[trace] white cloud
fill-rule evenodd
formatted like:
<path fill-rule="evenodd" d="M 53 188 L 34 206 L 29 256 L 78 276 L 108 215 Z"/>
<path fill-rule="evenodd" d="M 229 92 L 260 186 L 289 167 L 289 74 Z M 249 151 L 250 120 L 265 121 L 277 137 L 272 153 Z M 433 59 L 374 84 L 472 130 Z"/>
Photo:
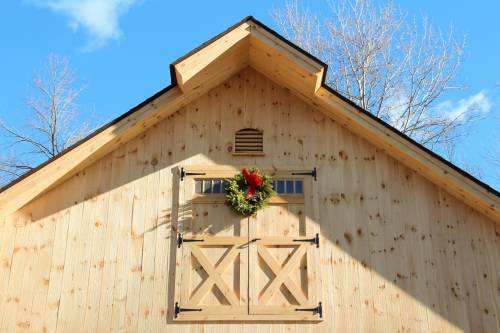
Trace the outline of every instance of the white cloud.
<path fill-rule="evenodd" d="M 435 111 L 436 111 L 452 120 L 454 119 L 459 120 L 466 120 L 469 115 L 473 114 L 480 115 L 484 115 L 490 112 L 492 104 L 485 90 L 482 90 L 476 94 L 470 96 L 466 98 L 461 99 L 457 102 L 455 102 L 448 100 L 441 103 L 436 106 Z"/>
<path fill-rule="evenodd" d="M 124 14 L 133 3 L 137 2 L 137 0 L 35 0 L 35 3 L 42 6 L 50 9 L 55 12 L 63 14 L 68 17 L 70 27 L 76 30 L 82 28 L 86 30 L 90 37 L 85 49 L 90 50 L 104 46 L 110 40 L 117 40 L 122 34 L 119 25 L 119 19 L 120 15 Z"/>

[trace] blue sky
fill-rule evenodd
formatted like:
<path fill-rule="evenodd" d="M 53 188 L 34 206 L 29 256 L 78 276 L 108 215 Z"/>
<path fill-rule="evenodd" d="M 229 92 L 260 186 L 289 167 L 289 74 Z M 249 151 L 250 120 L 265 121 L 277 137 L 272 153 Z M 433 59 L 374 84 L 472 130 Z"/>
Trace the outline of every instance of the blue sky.
<path fill-rule="evenodd" d="M 0 39 L 1 43 L 0 64 L 0 117 L 15 125 L 20 125 L 26 114 L 24 103 L 33 74 L 40 68 L 51 53 L 70 56 L 79 80 L 86 88 L 79 100 L 79 106 L 86 116 L 92 116 L 100 123 L 113 119 L 169 84 L 169 63 L 248 15 L 252 15 L 276 29 L 270 13 L 273 7 L 282 5 L 283 1 L 197 1 L 131 0 L 24 0 L 20 1 L 4 1 L 0 7 Z M 485 160 L 489 152 L 497 148 L 500 117 L 500 26 L 498 16 L 500 12 L 500 0 L 481 0 L 470 2 L 423 0 L 418 1 L 402 0 L 395 3 L 414 16 L 427 15 L 437 27 L 447 28 L 451 23 L 458 34 L 465 35 L 467 40 L 466 57 L 460 72 L 460 79 L 468 86 L 465 90 L 445 95 L 440 101 L 452 108 L 459 108 L 478 96 L 490 105 L 483 119 L 477 122 L 457 149 L 458 162 L 481 170 L 483 179 L 492 186 L 500 189 L 500 180 L 491 176 L 495 170 Z M 312 11 L 326 12 L 325 1 L 303 1 Z"/>

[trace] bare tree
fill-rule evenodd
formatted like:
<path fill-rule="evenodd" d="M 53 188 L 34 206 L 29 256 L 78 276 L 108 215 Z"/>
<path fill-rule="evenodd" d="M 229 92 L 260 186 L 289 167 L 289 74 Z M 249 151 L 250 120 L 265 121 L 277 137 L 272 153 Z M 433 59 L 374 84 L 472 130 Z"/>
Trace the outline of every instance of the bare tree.
<path fill-rule="evenodd" d="M 486 163 L 492 168 L 491 179 L 492 186 L 499 190 L 500 190 L 500 149 L 497 144 L 496 146 L 490 148 L 492 150 L 487 152 L 485 158 Z M 495 140 L 500 143 L 500 135 L 497 134 L 493 141 Z M 499 129 L 500 131 L 500 126 L 497 126 Z"/>
<path fill-rule="evenodd" d="M 466 42 L 455 39 L 452 28 L 445 34 L 435 31 L 427 19 L 423 18 L 419 25 L 415 20 L 409 20 L 405 13 L 391 3 L 378 6 L 369 0 L 341 0 L 329 3 L 330 11 L 324 18 L 317 17 L 307 9 L 300 7 L 297 0 L 288 0 L 283 7 L 274 9 L 272 14 L 280 29 L 289 39 L 326 62 L 329 66 L 328 84 L 355 103 L 389 123 L 410 137 L 432 149 L 440 150 L 451 158 L 458 138 L 462 136 L 467 125 L 478 114 L 472 110 L 464 110 L 459 113 L 446 111 L 436 102 L 446 91 L 463 88 L 453 83 L 462 61 L 462 52 Z"/>
<path fill-rule="evenodd" d="M 486 161 L 492 166 L 494 170 L 492 175 L 493 179 L 497 182 L 497 188 L 500 189 L 500 147 L 496 144 L 488 153 L 486 157 Z M 497 129 L 495 133 L 495 137 L 493 141 L 500 142 L 500 116 L 495 117 L 495 122 Z M 500 83 L 496 86 L 498 91 L 500 95 Z"/>
<path fill-rule="evenodd" d="M 492 156 L 489 156 L 489 160 L 490 164 L 494 167 L 495 170 L 492 176 L 498 182 L 500 182 L 500 151 L 497 147 L 497 150 L 490 155 Z"/>
<path fill-rule="evenodd" d="M 79 119 L 76 101 L 83 88 L 75 88 L 75 77 L 68 58 L 50 55 L 44 69 L 33 77 L 33 92 L 26 100 L 26 104 L 29 109 L 27 118 L 23 126 L 19 128 L 11 126 L 4 120 L 0 119 L 0 133 L 4 138 L 5 146 L 0 155 L 0 184 L 31 170 L 37 164 L 56 155 L 76 142 L 90 131 L 90 121 Z"/>

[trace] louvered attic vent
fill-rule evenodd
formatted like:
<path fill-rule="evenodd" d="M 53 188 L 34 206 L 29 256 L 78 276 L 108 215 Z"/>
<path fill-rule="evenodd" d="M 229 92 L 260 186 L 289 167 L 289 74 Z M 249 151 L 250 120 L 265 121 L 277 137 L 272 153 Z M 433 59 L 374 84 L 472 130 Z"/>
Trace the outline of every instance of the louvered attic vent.
<path fill-rule="evenodd" d="M 263 132 L 259 130 L 251 128 L 247 128 L 239 130 L 235 134 L 235 147 L 234 152 L 235 154 L 250 155 L 263 155 Z"/>

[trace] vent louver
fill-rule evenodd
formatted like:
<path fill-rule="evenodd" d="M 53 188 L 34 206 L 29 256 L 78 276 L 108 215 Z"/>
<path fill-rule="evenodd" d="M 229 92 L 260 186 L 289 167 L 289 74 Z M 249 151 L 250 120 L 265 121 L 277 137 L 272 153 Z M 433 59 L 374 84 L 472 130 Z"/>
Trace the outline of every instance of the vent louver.
<path fill-rule="evenodd" d="M 263 132 L 259 130 L 251 128 L 246 128 L 240 130 L 235 133 L 235 145 L 234 154 L 263 154 Z"/>

